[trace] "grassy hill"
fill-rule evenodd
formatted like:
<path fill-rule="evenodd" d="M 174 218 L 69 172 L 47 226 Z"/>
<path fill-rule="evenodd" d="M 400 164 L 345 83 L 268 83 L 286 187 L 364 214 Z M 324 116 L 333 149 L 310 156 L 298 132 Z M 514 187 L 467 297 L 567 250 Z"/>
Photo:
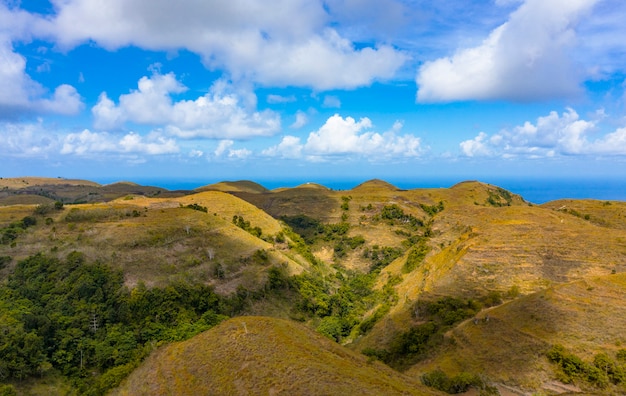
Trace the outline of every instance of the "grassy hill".
<path fill-rule="evenodd" d="M 150 196 L 173 197 L 184 195 L 188 192 L 170 191 L 159 187 L 143 186 L 128 182 L 121 182 L 105 185 L 85 180 L 57 178 L 22 177 L 24 178 L 0 178 L 0 206 L 19 204 L 43 204 L 57 201 L 69 204 L 88 203 L 108 201 L 131 194 Z"/>
<path fill-rule="evenodd" d="M 90 182 L 24 178 L 7 182 L 2 199 L 11 206 L 0 206 L 1 256 L 0 279 L 5 279 L 20 260 L 42 251 L 62 258 L 77 250 L 90 262 L 102 263 L 122 271 L 126 286 L 166 287 L 177 283 L 209 285 L 232 304 L 238 298 L 242 303 L 237 313 L 295 319 L 302 324 L 258 318 L 245 319 L 251 341 L 259 334 L 295 333 L 276 351 L 300 357 L 290 344 L 308 350 L 317 344 L 321 361 L 364 386 L 372 386 L 351 368 L 344 372 L 326 351 L 332 343 L 307 331 L 312 328 L 347 347 L 349 356 L 365 351 L 372 359 L 380 359 L 419 382 L 421 375 L 440 369 L 448 375 L 480 375 L 499 384 L 501 391 L 552 393 L 585 391 L 619 394 L 621 385 L 596 386 L 579 375 L 569 378 L 546 355 L 556 343 L 567 353 L 592 366 L 597 355 L 604 353 L 615 363 L 624 342 L 621 338 L 626 266 L 626 202 L 563 199 L 536 206 L 499 187 L 475 181 L 462 182 L 451 187 L 403 190 L 381 180 L 370 180 L 350 190 L 335 191 L 314 183 L 271 191 L 251 181 L 222 182 L 190 192 L 176 192 L 124 183 L 102 186 Z M 203 349 L 192 340 L 160 349 L 132 382 L 140 387 L 142 378 L 166 369 L 172 379 L 179 378 L 169 362 L 159 369 L 157 361 L 201 361 L 189 354 Z M 263 382 L 252 374 L 243 382 L 226 384 L 223 376 L 211 379 L 230 393 L 255 385 L 270 392 L 305 392 L 306 388 L 289 388 L 290 378 L 299 378 L 306 384 L 317 374 L 301 369 L 296 377 L 282 373 L 277 382 Z M 243 322 L 231 321 L 236 324 L 215 329 L 197 338 L 223 343 L 225 349 L 204 350 L 213 357 L 235 355 L 239 361 L 221 363 L 234 371 L 245 358 L 238 355 L 254 345 L 240 350 L 231 342 Z M 262 360 L 270 347 L 262 343 L 250 364 L 257 361 L 262 372 L 281 364 Z M 199 366 L 180 372 L 199 386 L 207 386 Z M 68 204 L 88 197 L 85 204 Z M 399 384 L 407 377 L 390 381 Z"/>
<path fill-rule="evenodd" d="M 210 330 L 187 341 L 166 346 L 153 353 L 112 395 L 164 395 L 168 394 L 185 395 L 210 394 L 324 395 L 420 395 L 437 394 L 417 381 L 394 371 L 376 361 L 369 361 L 366 357 L 348 350 L 301 325 L 290 321 L 261 317 L 239 317 L 225 322 Z"/>
<path fill-rule="evenodd" d="M 213 184 L 197 188 L 195 191 L 199 192 L 206 191 L 240 192 L 262 193 L 268 191 L 266 188 L 259 184 L 251 181 L 243 180 L 241 181 L 226 181 Z"/>
<path fill-rule="evenodd" d="M 189 195 L 173 199 L 130 196 L 104 203 L 84 204 L 65 206 L 62 210 L 46 209 L 44 214 L 35 214 L 36 207 L 23 205 L 0 208 L 0 227 L 5 227 L 27 216 L 33 216 L 37 224 L 21 232 L 20 237 L 10 244 L 0 244 L 0 256 L 11 256 L 15 262 L 41 251 L 54 253 L 62 257 L 75 250 L 84 253 L 89 260 L 109 263 L 116 268 L 123 270 L 128 286 L 135 286 L 139 280 L 148 285 L 163 285 L 176 280 L 182 280 L 212 284 L 221 292 L 230 293 L 240 285 L 254 289 L 264 284 L 265 269 L 275 265 L 286 266 L 290 273 L 299 273 L 308 263 L 284 243 L 275 243 L 274 238 L 282 229 L 281 223 L 253 206 L 229 194 L 213 191 Z M 250 229 L 246 231 L 232 222 L 235 215 L 247 221 Z M 254 235 L 249 231 L 257 231 L 261 234 Z"/>

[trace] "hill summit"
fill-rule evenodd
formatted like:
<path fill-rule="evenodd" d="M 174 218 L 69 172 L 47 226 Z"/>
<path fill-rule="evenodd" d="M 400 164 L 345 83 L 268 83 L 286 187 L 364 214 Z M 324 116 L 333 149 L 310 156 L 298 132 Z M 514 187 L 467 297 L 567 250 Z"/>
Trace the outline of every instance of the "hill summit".
<path fill-rule="evenodd" d="M 291 321 L 262 317 L 239 317 L 224 322 L 216 327 L 187 341 L 168 345 L 153 353 L 112 395 L 135 395 L 139 394 L 162 395 L 170 394 L 183 395 L 215 394 L 320 395 L 388 395 L 392 394 L 419 395 L 438 394 L 414 380 L 390 369 L 379 362 L 372 361 L 333 342 L 302 325 Z"/>

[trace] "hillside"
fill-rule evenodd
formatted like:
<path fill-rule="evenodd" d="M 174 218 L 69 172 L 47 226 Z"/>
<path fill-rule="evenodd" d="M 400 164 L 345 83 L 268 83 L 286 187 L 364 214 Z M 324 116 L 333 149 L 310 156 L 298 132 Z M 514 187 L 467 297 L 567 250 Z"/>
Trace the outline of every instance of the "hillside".
<path fill-rule="evenodd" d="M 239 317 L 225 322 L 210 330 L 187 341 L 166 346 L 153 353 L 112 395 L 181 395 L 216 394 L 320 395 L 419 395 L 438 394 L 419 383 L 359 354 L 350 351 L 310 330 L 304 326 L 290 321 L 259 317 Z"/>
<path fill-rule="evenodd" d="M 16 240 L 9 244 L 0 244 L 0 254 L 12 257 L 15 262 L 41 251 L 51 251 L 62 257 L 73 251 L 81 251 L 91 261 L 107 262 L 123 271 L 128 285 L 133 287 L 139 280 L 148 285 L 163 285 L 176 280 L 189 280 L 211 284 L 224 293 L 232 292 L 241 284 L 253 290 L 264 285 L 264 270 L 274 265 L 286 265 L 291 273 L 300 273 L 307 262 L 283 243 L 275 243 L 273 237 L 282 231 L 282 226 L 273 218 L 249 204 L 231 195 L 215 191 L 194 194 L 172 199 L 129 196 L 105 203 L 70 205 L 56 211 L 52 206 L 43 206 L 42 215 L 33 215 L 35 207 L 22 205 L 18 206 L 0 207 L 0 228 L 26 216 L 32 216 L 38 224 L 23 231 Z M 233 223 L 233 216 L 243 219 L 239 225 Z M 265 252 L 262 258 L 254 256 L 257 251 Z M 240 226 L 246 224 L 251 229 L 245 230 Z"/>
<path fill-rule="evenodd" d="M 450 374 L 466 371 L 480 372 L 497 382 L 501 382 L 515 387 L 521 392 L 541 391 L 548 392 L 558 390 L 580 391 L 586 389 L 595 393 L 599 391 L 585 378 L 573 378 L 574 385 L 565 386 L 555 381 L 559 371 L 557 365 L 549 362 L 547 354 L 554 345 L 561 345 L 572 354 L 587 362 L 593 362 L 596 356 L 604 354 L 615 363 L 620 350 L 625 353 L 626 339 L 623 330 L 626 326 L 626 273 L 592 278 L 551 287 L 482 312 L 473 319 L 465 321 L 446 334 L 445 347 L 430 359 L 411 368 L 405 373 L 413 377 L 438 368 Z M 616 387 L 607 381 L 605 393 L 620 394 L 625 390 L 622 386 Z M 626 360 L 620 364 L 626 369 Z"/>
<path fill-rule="evenodd" d="M 336 191 L 314 183 L 271 191 L 251 181 L 217 183 L 191 192 L 175 192 L 123 182 L 107 187 L 80 181 L 47 183 L 47 179 L 14 180 L 4 200 L 13 204 L 0 207 L 0 287 L 23 260 L 41 252 L 63 260 L 80 251 L 86 263 L 100 263 L 120 272 L 128 290 L 166 290 L 170 287 L 202 285 L 219 295 L 218 314 L 229 316 L 271 316 L 301 323 L 259 321 L 258 331 L 276 332 L 278 327 L 291 325 L 316 331 L 357 354 L 365 353 L 419 382 L 422 375 L 439 369 L 456 378 L 445 383 L 457 390 L 497 383 L 500 391 L 557 393 L 582 391 L 620 393 L 619 382 L 604 387 L 582 380 L 582 374 L 570 380 L 545 356 L 556 343 L 591 367 L 597 354 L 606 353 L 615 367 L 623 341 L 618 334 L 624 315 L 622 304 L 626 266 L 626 202 L 563 199 L 536 206 L 500 187 L 476 181 L 462 182 L 448 188 L 402 190 L 382 180 L 369 180 L 350 190 Z M 177 361 L 186 360 L 179 343 L 156 352 Z M 72 204 L 57 197 L 72 196 L 93 189 L 89 203 Z M 301 336 L 326 349 L 326 338 L 313 338 Z M 46 187 L 42 190 L 17 193 L 31 184 Z M 19 312 L 23 308 L 10 306 L 10 312 Z M 531 361 L 523 370 L 514 368 Z M 191 336 L 198 331 L 180 331 Z M 323 357 L 332 366 L 330 354 Z"/>
<path fill-rule="evenodd" d="M 266 188 L 259 184 L 251 181 L 226 181 L 213 184 L 197 188 L 195 191 L 199 192 L 206 191 L 238 192 L 262 193 L 268 191 Z"/>
<path fill-rule="evenodd" d="M 185 195 L 186 192 L 169 191 L 160 187 L 144 186 L 128 182 L 121 182 L 105 185 L 85 180 L 57 178 L 25 177 L 21 178 L 0 178 L 0 206 L 19 204 L 45 204 L 57 201 L 68 204 L 88 203 L 109 201 L 132 194 L 149 196 L 172 197 Z"/>

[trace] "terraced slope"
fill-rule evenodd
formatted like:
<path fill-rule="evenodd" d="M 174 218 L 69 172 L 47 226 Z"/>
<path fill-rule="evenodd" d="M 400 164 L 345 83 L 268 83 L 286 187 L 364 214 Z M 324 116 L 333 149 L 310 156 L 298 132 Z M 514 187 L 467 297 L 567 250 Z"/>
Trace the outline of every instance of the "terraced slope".
<path fill-rule="evenodd" d="M 287 395 L 426 395 L 438 393 L 407 377 L 361 355 L 353 352 L 321 336 L 304 326 L 290 321 L 260 317 L 239 317 L 225 322 L 210 330 L 187 341 L 166 346 L 153 353 L 112 395 L 187 395 L 210 394 L 230 395 L 243 394 Z"/>

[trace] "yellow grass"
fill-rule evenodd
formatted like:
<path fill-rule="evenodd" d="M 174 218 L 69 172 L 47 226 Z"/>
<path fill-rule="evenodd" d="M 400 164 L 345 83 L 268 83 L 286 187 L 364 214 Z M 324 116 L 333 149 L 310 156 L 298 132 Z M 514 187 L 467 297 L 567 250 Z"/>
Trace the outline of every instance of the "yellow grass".
<path fill-rule="evenodd" d="M 415 381 L 359 354 L 352 352 L 299 324 L 286 320 L 258 317 L 240 317 L 223 323 L 215 328 L 184 342 L 169 345 L 153 353 L 112 395 L 163 395 L 167 394 L 186 395 L 210 394 L 223 395 L 237 394 L 286 395 L 417 395 L 439 394 Z"/>
<path fill-rule="evenodd" d="M 448 334 L 449 342 L 446 350 L 431 360 L 417 365 L 406 373 L 413 375 L 439 367 L 445 368 L 452 373 L 463 371 L 482 373 L 494 381 L 505 383 L 530 391 L 538 391 L 554 379 L 554 372 L 544 354 L 553 344 L 560 344 L 587 361 L 591 361 L 596 353 L 604 352 L 612 356 L 626 344 L 626 335 L 623 331 L 626 327 L 626 274 L 616 274 L 573 282 L 549 288 L 477 314 L 478 323 L 469 320 L 461 324 Z"/>

